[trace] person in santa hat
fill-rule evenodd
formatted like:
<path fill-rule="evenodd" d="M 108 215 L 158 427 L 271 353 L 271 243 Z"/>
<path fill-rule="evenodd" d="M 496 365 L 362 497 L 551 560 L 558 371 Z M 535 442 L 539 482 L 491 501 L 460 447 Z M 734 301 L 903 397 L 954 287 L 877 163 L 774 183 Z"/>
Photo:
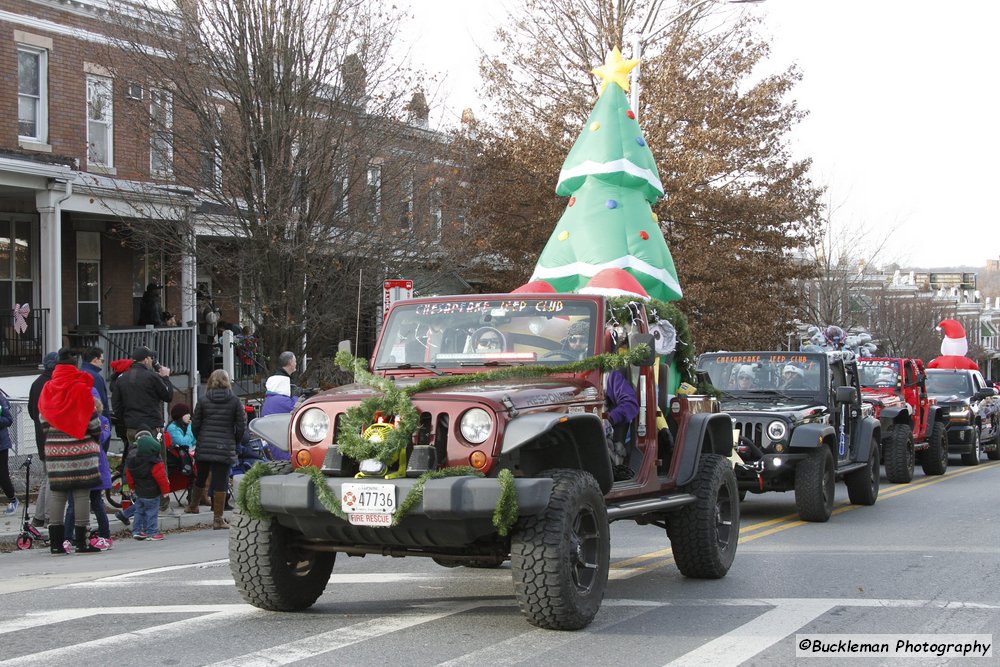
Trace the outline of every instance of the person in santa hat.
<path fill-rule="evenodd" d="M 930 369 L 938 368 L 945 369 L 962 369 L 979 370 L 978 365 L 966 356 L 968 349 L 968 343 L 964 328 L 957 320 L 947 319 L 940 322 L 937 329 L 943 332 L 945 336 L 941 344 L 941 355 L 930 361 L 926 367 Z"/>

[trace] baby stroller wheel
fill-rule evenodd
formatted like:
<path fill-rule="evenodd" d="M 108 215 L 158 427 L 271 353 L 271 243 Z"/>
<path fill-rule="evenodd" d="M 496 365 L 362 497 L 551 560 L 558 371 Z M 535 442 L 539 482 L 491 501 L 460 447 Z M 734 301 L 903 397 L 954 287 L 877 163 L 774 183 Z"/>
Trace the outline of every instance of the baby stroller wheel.
<path fill-rule="evenodd" d="M 17 538 L 16 543 L 17 549 L 22 550 L 27 550 L 31 549 L 33 543 L 33 539 L 30 535 L 26 533 L 21 533 Z"/>

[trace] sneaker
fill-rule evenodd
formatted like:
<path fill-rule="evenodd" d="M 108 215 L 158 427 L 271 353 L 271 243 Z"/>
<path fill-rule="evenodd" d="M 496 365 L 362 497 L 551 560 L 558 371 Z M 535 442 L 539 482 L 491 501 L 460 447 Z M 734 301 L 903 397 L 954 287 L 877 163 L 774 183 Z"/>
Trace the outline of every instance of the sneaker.
<path fill-rule="evenodd" d="M 65 553 L 70 554 L 75 553 L 75 546 L 71 540 L 64 540 L 63 545 L 63 549 Z"/>
<path fill-rule="evenodd" d="M 133 539 L 141 541 L 147 539 L 147 535 L 143 532 L 139 532 L 141 533 L 133 534 Z"/>
<path fill-rule="evenodd" d="M 112 544 L 111 540 L 101 537 L 95 537 L 90 539 L 90 545 L 95 548 L 105 551 L 112 548 Z"/>
<path fill-rule="evenodd" d="M 146 539 L 154 541 L 159 541 L 164 539 L 164 535 L 161 533 L 155 533 L 157 534 L 149 535 Z"/>
<path fill-rule="evenodd" d="M 9 515 L 15 513 L 19 505 L 19 502 L 17 498 L 12 499 L 7 505 L 5 509 L 4 514 Z"/>
<path fill-rule="evenodd" d="M 114 515 L 117 519 L 121 521 L 126 527 L 130 525 L 130 519 L 124 515 L 122 511 L 116 511 Z"/>

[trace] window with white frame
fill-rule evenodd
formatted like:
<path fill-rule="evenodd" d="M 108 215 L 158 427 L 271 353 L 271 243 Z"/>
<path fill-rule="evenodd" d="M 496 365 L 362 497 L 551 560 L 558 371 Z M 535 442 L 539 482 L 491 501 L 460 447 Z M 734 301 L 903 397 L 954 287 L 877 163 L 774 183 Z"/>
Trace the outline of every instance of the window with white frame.
<path fill-rule="evenodd" d="M 330 191 L 330 205 L 334 216 L 338 218 L 346 217 L 348 213 L 348 205 L 349 185 L 348 170 L 346 164 L 342 164 L 334 170 Z"/>
<path fill-rule="evenodd" d="M 218 191 L 222 185 L 222 148 L 221 143 L 222 121 L 222 115 L 223 107 L 216 107 L 214 116 L 210 120 L 213 130 L 204 138 L 202 148 L 202 182 L 205 187 Z"/>
<path fill-rule="evenodd" d="M 112 82 L 111 78 L 94 74 L 88 74 L 86 80 L 88 163 L 109 168 L 113 166 L 113 115 Z"/>
<path fill-rule="evenodd" d="M 150 169 L 152 174 L 164 176 L 170 176 L 173 172 L 173 116 L 172 95 L 168 90 L 152 88 L 150 92 Z"/>
<path fill-rule="evenodd" d="M 46 144 L 48 139 L 47 132 L 47 50 L 24 45 L 17 45 L 18 71 L 18 133 L 20 139 Z"/>
<path fill-rule="evenodd" d="M 367 183 L 369 199 L 369 215 L 372 217 L 377 217 L 381 215 L 381 182 L 382 174 L 381 165 L 373 164 L 375 165 L 369 165 L 367 173 Z"/>
<path fill-rule="evenodd" d="M 77 232 L 77 324 L 96 326 L 100 324 L 101 307 L 100 303 L 101 291 L 100 275 L 101 257 L 100 241 L 101 235 L 97 232 Z"/>

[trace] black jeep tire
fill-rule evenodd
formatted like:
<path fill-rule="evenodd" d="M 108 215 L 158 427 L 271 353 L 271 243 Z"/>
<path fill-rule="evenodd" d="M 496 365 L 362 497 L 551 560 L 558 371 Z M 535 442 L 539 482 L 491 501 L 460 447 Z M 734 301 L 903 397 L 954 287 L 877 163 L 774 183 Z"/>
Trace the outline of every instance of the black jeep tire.
<path fill-rule="evenodd" d="M 690 578 L 717 579 L 726 575 L 734 560 L 738 544 L 740 520 L 739 492 L 732 465 L 724 457 L 714 454 L 706 454 L 701 457 L 699 473 L 686 490 L 697 498 L 696 502 L 668 515 L 667 520 L 667 532 L 675 562 L 683 575 Z"/>
<path fill-rule="evenodd" d="M 981 451 L 981 442 L 980 427 L 977 425 L 973 425 L 973 439 L 969 446 L 969 451 L 961 454 L 961 458 L 963 465 L 970 466 L 975 466 L 980 463 Z"/>
<path fill-rule="evenodd" d="M 229 543 L 230 566 L 237 588 L 244 599 L 253 606 L 270 611 L 298 611 L 310 608 L 322 594 L 329 580 L 335 561 L 336 553 L 301 550 L 295 545 L 296 532 L 281 525 L 272 517 L 265 520 L 253 519 L 236 510 L 230 518 Z M 291 463 L 282 461 L 267 464 L 280 475 L 291 470 Z"/>
<path fill-rule="evenodd" d="M 850 503 L 857 505 L 874 505 L 879 493 L 881 470 L 879 463 L 879 448 L 878 441 L 873 438 L 867 466 L 849 473 L 845 477 Z"/>
<path fill-rule="evenodd" d="M 594 477 L 582 470 L 556 469 L 541 474 L 553 478 L 554 483 L 548 506 L 540 514 L 519 520 L 511 534 L 511 566 L 515 595 L 521 610 L 532 625 L 546 629 L 575 630 L 587 626 L 599 610 L 606 588 L 610 562 L 610 532 L 603 495 Z"/>
<path fill-rule="evenodd" d="M 829 448 L 825 444 L 821 446 L 798 464 L 795 470 L 795 500 L 798 513 L 802 521 L 827 522 L 832 514 L 835 494 L 835 479 L 833 458 Z"/>
<path fill-rule="evenodd" d="M 928 439 L 928 448 L 922 453 L 921 466 L 925 475 L 943 475 L 948 468 L 948 443 L 945 423 L 941 421 L 935 421 L 931 429 Z"/>
<path fill-rule="evenodd" d="M 913 478 L 914 472 L 915 456 L 912 433 L 912 426 L 907 424 L 897 424 L 890 432 L 888 441 L 884 448 L 883 455 L 888 482 L 902 484 L 909 483 Z"/>

